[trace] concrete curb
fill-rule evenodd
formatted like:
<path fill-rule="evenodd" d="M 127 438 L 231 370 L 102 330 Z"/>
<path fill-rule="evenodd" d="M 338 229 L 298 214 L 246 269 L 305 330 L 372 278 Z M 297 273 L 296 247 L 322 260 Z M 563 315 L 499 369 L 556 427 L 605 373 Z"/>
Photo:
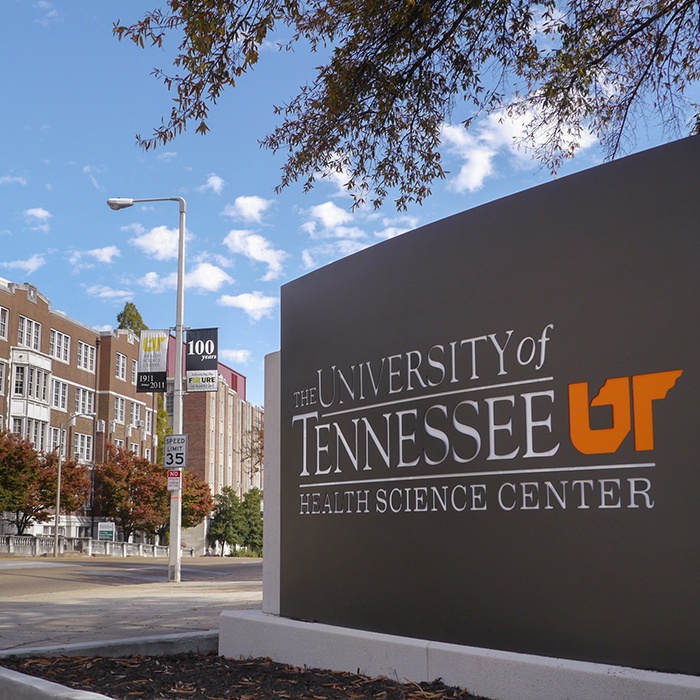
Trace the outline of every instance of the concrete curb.
<path fill-rule="evenodd" d="M 89 642 L 60 645 L 0 650 L 0 659 L 10 657 L 20 658 L 62 656 L 92 656 L 117 657 L 137 655 L 146 656 L 159 656 L 190 652 L 203 653 L 218 652 L 218 630 L 181 634 L 137 637 L 99 642 Z M 0 667 L 0 697 L 18 700 L 111 700 L 106 696 L 88 691 L 73 690 L 55 683 Z"/>

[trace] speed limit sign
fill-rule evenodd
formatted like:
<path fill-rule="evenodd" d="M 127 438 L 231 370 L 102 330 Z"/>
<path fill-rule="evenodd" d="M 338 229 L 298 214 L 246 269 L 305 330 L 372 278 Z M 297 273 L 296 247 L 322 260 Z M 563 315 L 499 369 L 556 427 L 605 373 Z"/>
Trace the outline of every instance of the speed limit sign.
<path fill-rule="evenodd" d="M 170 469 L 180 469 L 186 467 L 187 463 L 187 434 L 181 435 L 169 435 L 165 436 L 164 451 L 165 468 Z"/>

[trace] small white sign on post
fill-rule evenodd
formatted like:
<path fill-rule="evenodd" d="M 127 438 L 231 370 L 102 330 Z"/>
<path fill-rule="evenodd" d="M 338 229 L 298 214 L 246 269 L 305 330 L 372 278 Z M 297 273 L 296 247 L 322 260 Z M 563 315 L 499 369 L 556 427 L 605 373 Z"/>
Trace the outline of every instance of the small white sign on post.
<path fill-rule="evenodd" d="M 164 447 L 164 466 L 168 469 L 181 469 L 187 467 L 187 434 L 181 435 L 166 435 Z"/>
<path fill-rule="evenodd" d="M 182 474 L 181 470 L 177 469 L 168 469 L 167 472 L 168 491 L 176 491 L 181 489 L 182 479 Z"/>

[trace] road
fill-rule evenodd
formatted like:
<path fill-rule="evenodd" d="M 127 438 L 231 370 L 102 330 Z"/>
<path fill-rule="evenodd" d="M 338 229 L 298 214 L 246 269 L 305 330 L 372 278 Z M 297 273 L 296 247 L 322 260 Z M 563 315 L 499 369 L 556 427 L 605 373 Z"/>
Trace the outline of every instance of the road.
<path fill-rule="evenodd" d="M 168 582 L 168 560 L 160 558 L 127 558 L 105 557 L 101 558 L 0 558 L 0 601 L 11 598 L 80 591 L 88 592 L 104 587 Z M 262 562 L 258 559 L 251 559 L 223 557 L 182 558 L 181 575 L 182 582 L 201 582 L 262 581 Z"/>
<path fill-rule="evenodd" d="M 262 560 L 208 557 L 182 559 L 181 583 L 167 583 L 168 559 L 134 558 L 90 558 L 28 559 L 0 558 L 0 649 L 111 640 L 137 636 L 151 636 L 218 629 L 218 616 L 226 608 L 260 608 L 262 596 Z"/>

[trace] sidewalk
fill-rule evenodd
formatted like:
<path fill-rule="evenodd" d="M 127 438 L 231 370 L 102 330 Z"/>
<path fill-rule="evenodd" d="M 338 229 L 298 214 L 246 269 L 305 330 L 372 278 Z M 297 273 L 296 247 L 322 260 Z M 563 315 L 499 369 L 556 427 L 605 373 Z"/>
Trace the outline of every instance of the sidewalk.
<path fill-rule="evenodd" d="M 231 580 L 220 576 L 211 580 L 185 580 L 185 574 L 181 583 L 156 582 L 90 587 L 86 584 L 84 590 L 72 590 L 5 597 L 0 593 L 0 654 L 18 653 L 39 647 L 54 647 L 74 644 L 99 646 L 113 641 L 172 636 L 189 636 L 207 631 L 218 631 L 218 618 L 222 610 L 234 608 L 260 609 L 262 597 L 262 582 L 258 580 Z"/>

